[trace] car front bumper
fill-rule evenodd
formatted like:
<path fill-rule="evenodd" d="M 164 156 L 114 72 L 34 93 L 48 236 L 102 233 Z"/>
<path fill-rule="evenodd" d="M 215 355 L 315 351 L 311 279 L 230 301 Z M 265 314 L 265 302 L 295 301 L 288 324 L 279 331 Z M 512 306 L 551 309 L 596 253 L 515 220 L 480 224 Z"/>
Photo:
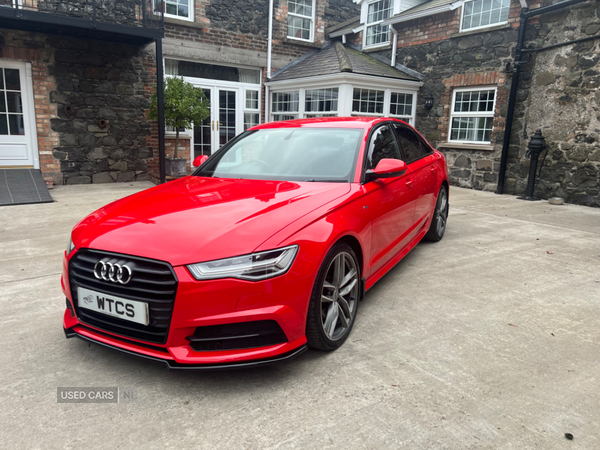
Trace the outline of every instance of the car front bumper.
<path fill-rule="evenodd" d="M 64 314 L 63 326 L 67 338 L 75 337 L 147 359 L 164 363 L 171 369 L 222 369 L 263 365 L 290 359 L 300 354 L 306 349 L 305 320 L 315 275 L 303 276 L 292 271 L 273 279 L 257 282 L 230 279 L 203 281 L 196 281 L 184 266 L 173 268 L 178 284 L 173 310 L 165 343 L 149 342 L 119 333 L 88 323 L 77 315 L 69 279 L 69 258 L 65 257 L 61 282 L 68 306 Z M 286 337 L 271 345 L 259 345 L 246 348 L 227 349 L 228 342 L 213 338 L 209 350 L 198 350 L 193 340 L 200 330 L 250 323 L 273 323 L 275 322 Z"/>

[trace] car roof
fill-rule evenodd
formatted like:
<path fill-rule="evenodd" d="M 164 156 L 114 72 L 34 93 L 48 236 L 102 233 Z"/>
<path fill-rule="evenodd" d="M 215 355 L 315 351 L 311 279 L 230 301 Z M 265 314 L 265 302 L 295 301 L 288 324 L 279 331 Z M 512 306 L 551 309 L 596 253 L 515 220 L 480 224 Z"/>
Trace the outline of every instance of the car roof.
<path fill-rule="evenodd" d="M 270 129 L 279 128 L 299 128 L 303 127 L 330 128 L 360 128 L 365 129 L 370 127 L 379 122 L 392 120 L 399 121 L 399 120 L 391 118 L 375 117 L 360 117 L 327 117 L 303 119 L 297 119 L 284 121 L 270 122 L 266 123 L 250 128 L 250 130 Z"/>

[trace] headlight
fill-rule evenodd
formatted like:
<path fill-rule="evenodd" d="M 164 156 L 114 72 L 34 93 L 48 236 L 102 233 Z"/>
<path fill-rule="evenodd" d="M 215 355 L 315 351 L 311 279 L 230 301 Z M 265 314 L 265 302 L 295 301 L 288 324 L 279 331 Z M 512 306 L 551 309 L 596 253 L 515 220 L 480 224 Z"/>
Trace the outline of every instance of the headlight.
<path fill-rule="evenodd" d="M 66 252 L 67 256 L 75 249 L 75 247 L 73 243 L 71 238 L 70 237 L 69 242 Z"/>
<path fill-rule="evenodd" d="M 293 245 L 288 247 L 219 260 L 193 264 L 187 266 L 193 276 L 198 280 L 203 280 L 227 278 L 235 278 L 244 280 L 257 281 L 274 277 L 285 273 L 290 267 L 296 256 L 298 249 L 298 245 Z"/>

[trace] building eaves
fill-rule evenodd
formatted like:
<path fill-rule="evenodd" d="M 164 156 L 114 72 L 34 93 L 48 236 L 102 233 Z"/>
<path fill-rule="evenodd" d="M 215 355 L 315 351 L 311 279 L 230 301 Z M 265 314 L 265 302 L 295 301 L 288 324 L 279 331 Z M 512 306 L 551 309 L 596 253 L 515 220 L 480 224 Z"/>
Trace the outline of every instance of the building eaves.
<path fill-rule="evenodd" d="M 441 13 L 448 11 L 452 11 L 461 6 L 464 2 L 464 0 L 431 0 L 404 11 L 389 18 L 384 20 L 381 24 L 386 25 L 391 25 Z"/>

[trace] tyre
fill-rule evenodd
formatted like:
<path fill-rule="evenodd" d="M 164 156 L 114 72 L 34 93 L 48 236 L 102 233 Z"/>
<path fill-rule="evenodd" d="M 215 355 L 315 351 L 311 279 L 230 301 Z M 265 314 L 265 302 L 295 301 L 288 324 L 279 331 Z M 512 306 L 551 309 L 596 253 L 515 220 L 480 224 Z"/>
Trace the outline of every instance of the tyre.
<path fill-rule="evenodd" d="M 357 258 L 351 247 L 344 243 L 337 243 L 328 253 L 317 275 L 308 310 L 306 333 L 308 344 L 311 348 L 330 351 L 336 349 L 342 345 L 350 333 L 355 320 L 360 297 L 360 273 Z"/>
<path fill-rule="evenodd" d="M 448 214 L 449 207 L 448 202 L 448 191 L 446 186 L 442 185 L 438 194 L 438 195 L 432 221 L 430 228 L 424 238 L 426 240 L 434 242 L 440 241 L 443 237 L 445 233 Z"/>

